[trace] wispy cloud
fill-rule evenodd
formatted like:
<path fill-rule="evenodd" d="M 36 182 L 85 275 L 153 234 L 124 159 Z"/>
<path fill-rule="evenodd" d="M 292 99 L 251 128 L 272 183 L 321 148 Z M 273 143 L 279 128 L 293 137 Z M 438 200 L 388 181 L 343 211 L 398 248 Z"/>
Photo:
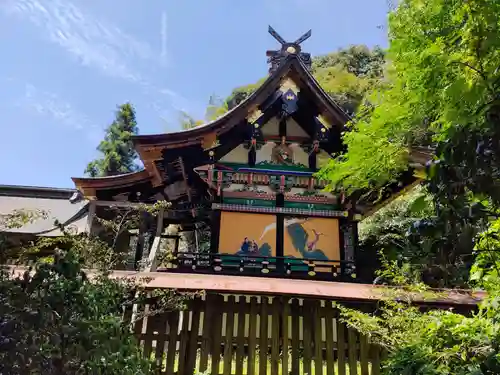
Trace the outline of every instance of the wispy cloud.
<path fill-rule="evenodd" d="M 105 24 L 87 12 L 85 12 L 67 0 L 7 0 L 2 7 L 7 13 L 28 18 L 33 23 L 43 29 L 50 41 L 57 44 L 75 57 L 84 65 L 99 69 L 105 74 L 139 82 L 143 79 L 139 73 L 130 68 L 126 61 L 141 60 L 150 60 L 154 58 L 154 54 L 151 48 L 145 43 L 137 40 L 116 27 Z"/>
<path fill-rule="evenodd" d="M 178 93 L 168 88 L 159 87 L 151 82 L 155 81 L 156 77 L 150 77 L 151 72 L 163 68 L 167 59 L 172 59 L 167 54 L 167 14 L 163 13 L 161 19 L 161 51 L 154 50 L 149 44 L 134 37 L 108 21 L 101 19 L 90 12 L 80 8 L 69 0 L 1 0 L 0 9 L 9 14 L 18 16 L 29 20 L 43 31 L 45 38 L 61 47 L 83 65 L 95 69 L 108 76 L 121 79 L 136 84 L 143 93 L 160 107 L 170 107 L 176 110 L 190 111 L 191 102 Z"/>
<path fill-rule="evenodd" d="M 33 84 L 26 84 L 23 97 L 14 103 L 23 109 L 41 116 L 45 116 L 57 121 L 57 122 L 77 131 L 82 131 L 90 141 L 94 142 L 101 137 L 101 130 L 97 124 L 93 122 L 86 116 L 80 112 L 67 102 L 54 93 L 38 89 Z"/>

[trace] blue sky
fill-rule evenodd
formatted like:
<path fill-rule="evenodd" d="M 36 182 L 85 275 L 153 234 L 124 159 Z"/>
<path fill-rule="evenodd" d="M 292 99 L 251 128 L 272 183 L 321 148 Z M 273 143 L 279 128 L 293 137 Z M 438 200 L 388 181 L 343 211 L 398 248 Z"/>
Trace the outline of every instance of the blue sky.
<path fill-rule="evenodd" d="M 294 40 L 310 28 L 313 36 L 303 44 L 303 50 L 314 55 L 323 54 L 351 44 L 386 45 L 386 33 L 378 26 L 386 24 L 387 0 L 255 0 L 251 1 L 219 0 L 0 0 L 0 6 L 0 77 L 1 145 L 0 184 L 73 187 L 70 176 L 82 176 L 87 163 L 97 155 L 95 148 L 103 135 L 103 129 L 112 121 L 116 105 L 130 100 L 135 106 L 141 134 L 161 133 L 176 130 L 180 110 L 202 119 L 210 94 L 226 97 L 234 87 L 254 82 L 267 74 L 265 51 L 279 46 L 267 32 L 267 25 L 272 25 L 286 40 Z"/>

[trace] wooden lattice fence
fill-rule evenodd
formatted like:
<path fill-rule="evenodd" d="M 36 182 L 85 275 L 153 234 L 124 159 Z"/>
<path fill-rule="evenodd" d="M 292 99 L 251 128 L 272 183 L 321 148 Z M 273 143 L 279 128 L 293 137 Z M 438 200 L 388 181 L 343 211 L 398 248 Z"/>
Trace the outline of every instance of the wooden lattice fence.
<path fill-rule="evenodd" d="M 197 373 L 224 374 L 263 374 L 358 375 L 379 374 L 383 351 L 354 330 L 348 328 L 337 319 L 338 313 L 331 301 L 292 298 L 280 296 L 270 297 L 209 295 L 205 298 L 192 301 L 187 310 L 167 313 L 146 318 L 136 324 L 135 329 L 145 355 L 156 360 L 157 374 L 193 374 Z"/>

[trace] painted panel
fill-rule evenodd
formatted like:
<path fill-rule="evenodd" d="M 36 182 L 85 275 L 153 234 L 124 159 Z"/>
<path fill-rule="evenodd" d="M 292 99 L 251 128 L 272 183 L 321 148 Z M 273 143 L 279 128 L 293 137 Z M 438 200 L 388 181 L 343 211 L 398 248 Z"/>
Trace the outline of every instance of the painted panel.
<path fill-rule="evenodd" d="M 232 163 L 245 164 L 245 166 L 248 162 L 248 150 L 246 149 L 245 148 L 243 144 L 241 144 L 220 159 L 220 162 L 225 163 Z"/>
<path fill-rule="evenodd" d="M 287 136 L 298 137 L 305 137 L 309 138 L 308 134 L 305 132 L 295 120 L 291 118 L 287 120 Z"/>
<path fill-rule="evenodd" d="M 273 149 L 276 145 L 276 143 L 271 141 L 267 141 L 261 148 L 257 150 L 256 155 L 256 164 L 258 164 L 264 162 L 271 162 Z"/>
<path fill-rule="evenodd" d="M 251 255 L 276 256 L 276 216 L 262 214 L 231 212 L 221 212 L 221 220 L 219 242 L 219 253 L 241 255 Z"/>
<path fill-rule="evenodd" d="M 292 149 L 294 158 L 294 163 L 303 165 L 308 166 L 309 164 L 309 156 L 307 152 L 302 149 L 298 143 L 293 143 L 288 146 Z"/>
<path fill-rule="evenodd" d="M 319 169 L 327 165 L 332 158 L 328 153 L 321 149 L 317 155 L 317 166 Z"/>
<path fill-rule="evenodd" d="M 301 217 L 286 216 L 285 221 L 284 255 L 287 257 L 302 258 L 317 260 L 340 260 L 340 247 L 339 224 L 338 219 L 313 217 L 305 218 Z"/>
<path fill-rule="evenodd" d="M 283 144 L 280 142 L 267 141 L 257 152 L 256 157 L 256 167 L 278 170 L 285 169 L 304 169 L 308 170 L 308 156 L 296 143 L 292 144 Z"/>
<path fill-rule="evenodd" d="M 262 132 L 264 136 L 270 136 L 279 137 L 279 121 L 277 117 L 272 117 L 267 123 L 262 126 Z M 298 137 L 305 137 L 309 138 L 308 134 L 304 131 L 296 121 L 292 119 L 287 119 L 287 136 Z"/>

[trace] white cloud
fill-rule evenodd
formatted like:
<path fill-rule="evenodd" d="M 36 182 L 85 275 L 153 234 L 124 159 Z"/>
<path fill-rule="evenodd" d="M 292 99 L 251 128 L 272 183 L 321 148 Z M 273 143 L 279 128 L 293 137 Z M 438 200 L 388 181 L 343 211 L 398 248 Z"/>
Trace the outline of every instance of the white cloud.
<path fill-rule="evenodd" d="M 154 59 L 154 53 L 148 45 L 133 38 L 116 27 L 105 24 L 88 13 L 83 11 L 69 1 L 63 0 L 8 0 L 2 7 L 8 13 L 12 15 L 16 14 L 27 18 L 36 25 L 44 29 L 49 40 L 57 44 L 75 57 L 84 65 L 99 69 L 105 74 L 138 82 L 142 80 L 140 73 L 134 71 L 128 65 L 126 61 Z"/>
<path fill-rule="evenodd" d="M 27 19 L 44 31 L 44 36 L 53 43 L 58 45 L 75 58 L 83 65 L 95 69 L 108 76 L 121 79 L 138 85 L 141 91 L 152 101 L 161 101 L 158 105 L 164 107 L 170 107 L 176 110 L 185 110 L 191 106 L 190 101 L 175 91 L 157 86 L 151 83 L 155 77 L 147 78 L 150 71 L 164 67 L 167 57 L 167 31 L 166 14 L 162 14 L 161 25 L 161 51 L 154 51 L 149 44 L 135 38 L 109 22 L 98 18 L 89 12 L 81 9 L 69 0 L 1 0 L 0 8 L 10 16 L 15 15 Z"/>
<path fill-rule="evenodd" d="M 90 141 L 94 142 L 101 137 L 101 129 L 87 117 L 81 113 L 71 105 L 55 94 L 37 88 L 31 84 L 26 84 L 23 97 L 14 104 L 37 115 L 49 117 L 61 124 L 76 130 L 84 132 L 87 137 Z"/>

